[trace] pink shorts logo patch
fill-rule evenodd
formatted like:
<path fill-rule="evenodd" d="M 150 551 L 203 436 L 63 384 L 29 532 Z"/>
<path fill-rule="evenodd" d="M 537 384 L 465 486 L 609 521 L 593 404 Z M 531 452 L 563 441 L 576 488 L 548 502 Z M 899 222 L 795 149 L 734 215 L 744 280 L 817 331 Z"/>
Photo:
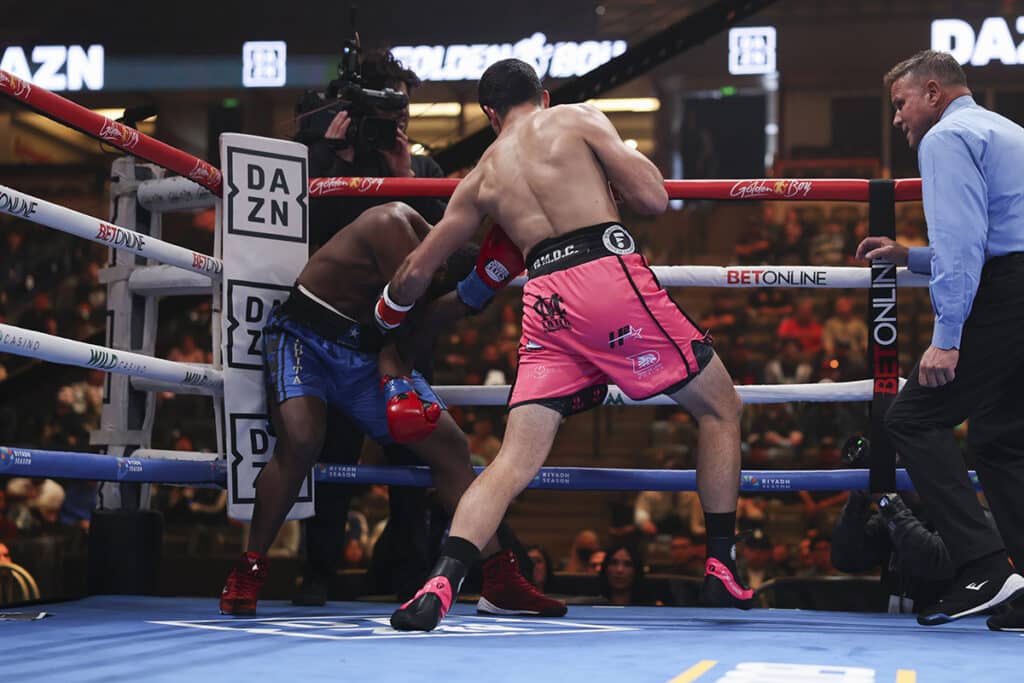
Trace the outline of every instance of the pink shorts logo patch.
<path fill-rule="evenodd" d="M 621 327 L 614 331 L 609 332 L 609 348 L 615 348 L 616 344 L 622 347 L 628 338 L 642 339 L 642 328 L 636 328 L 631 325 Z"/>
<path fill-rule="evenodd" d="M 542 297 L 534 294 L 536 300 L 532 306 L 533 310 L 541 317 L 541 323 L 544 330 L 548 332 L 553 332 L 571 328 L 570 324 L 566 316 L 566 312 L 563 306 L 563 300 L 559 294 L 554 293 L 547 297 Z"/>
<path fill-rule="evenodd" d="M 620 225 L 613 225 L 606 229 L 602 237 L 602 241 L 607 250 L 614 254 L 621 255 L 631 254 L 635 252 L 635 243 L 631 235 Z"/>
<path fill-rule="evenodd" d="M 658 372 L 662 369 L 661 357 L 659 352 L 652 350 L 648 350 L 632 356 L 627 357 L 633 362 L 633 371 L 636 376 L 641 379 L 649 376 Z"/>

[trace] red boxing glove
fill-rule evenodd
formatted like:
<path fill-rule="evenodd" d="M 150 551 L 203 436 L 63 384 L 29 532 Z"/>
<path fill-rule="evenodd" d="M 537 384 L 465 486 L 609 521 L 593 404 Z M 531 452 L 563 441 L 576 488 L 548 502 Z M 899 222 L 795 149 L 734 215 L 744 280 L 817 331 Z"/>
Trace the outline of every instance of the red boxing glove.
<path fill-rule="evenodd" d="M 374 312 L 376 323 L 381 330 L 386 332 L 397 328 L 402 322 L 413 305 L 400 305 L 391 300 L 389 293 L 389 282 L 385 287 L 375 307 Z"/>
<path fill-rule="evenodd" d="M 405 376 L 394 377 L 384 376 L 381 381 L 386 403 L 386 411 L 388 430 L 394 441 L 402 444 L 418 442 L 426 438 L 436 429 L 442 410 L 437 403 L 424 401 L 412 387 L 410 379 Z"/>
<path fill-rule="evenodd" d="M 459 298 L 468 306 L 480 311 L 499 290 L 505 287 L 516 276 L 524 270 L 525 264 L 521 250 L 511 241 L 499 225 L 494 224 L 481 244 L 479 255 L 473 272 L 459 283 L 457 289 Z"/>

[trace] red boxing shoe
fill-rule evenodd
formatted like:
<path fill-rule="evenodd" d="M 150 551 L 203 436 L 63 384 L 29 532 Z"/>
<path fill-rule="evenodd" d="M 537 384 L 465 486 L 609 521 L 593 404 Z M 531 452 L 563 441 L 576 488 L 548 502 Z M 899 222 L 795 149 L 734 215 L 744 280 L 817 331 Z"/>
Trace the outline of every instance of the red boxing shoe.
<path fill-rule="evenodd" d="M 520 572 L 516 556 L 512 549 L 506 549 L 487 560 L 483 565 L 483 585 L 480 598 L 477 604 L 477 612 L 498 615 L 521 615 L 551 617 L 560 617 L 566 615 L 567 607 L 565 603 L 546 596 L 535 588 Z"/>
<path fill-rule="evenodd" d="M 220 612 L 225 615 L 246 616 L 255 614 L 259 593 L 268 575 L 269 562 L 265 556 L 252 552 L 244 552 L 237 566 L 232 570 L 227 579 L 220 598 Z"/>
<path fill-rule="evenodd" d="M 700 596 L 700 602 L 703 606 L 714 607 L 734 607 L 745 610 L 750 609 L 754 606 L 754 591 L 743 586 L 726 565 L 713 557 L 706 559 L 704 581 Z"/>

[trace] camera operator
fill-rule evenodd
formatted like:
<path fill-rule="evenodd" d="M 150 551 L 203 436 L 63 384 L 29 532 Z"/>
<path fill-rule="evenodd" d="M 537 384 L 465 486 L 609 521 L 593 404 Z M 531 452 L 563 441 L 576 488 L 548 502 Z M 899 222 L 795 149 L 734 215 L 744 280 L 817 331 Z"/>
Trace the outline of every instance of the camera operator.
<path fill-rule="evenodd" d="M 428 156 L 411 154 L 407 131 L 409 120 L 408 97 L 421 80 L 386 51 L 374 51 L 363 56 L 360 74 L 342 73 L 340 79 L 358 79 L 365 90 L 385 92 L 389 89 L 404 96 L 404 100 L 391 99 L 386 105 L 363 98 L 347 105 L 324 106 L 325 98 L 307 95 L 299 106 L 312 108 L 310 115 L 302 115 L 302 127 L 297 138 L 308 144 L 311 177 L 445 177 L 442 169 Z M 355 220 L 367 208 L 399 198 L 411 206 L 432 225 L 443 216 L 446 203 L 436 198 L 329 197 L 311 199 L 311 236 L 315 245 L 323 244 L 340 229 Z M 393 144 L 388 121 L 394 122 Z M 336 81 L 328 91 L 337 90 Z"/>
<path fill-rule="evenodd" d="M 953 580 L 956 569 L 944 542 L 924 516 L 916 492 L 888 493 L 874 496 L 866 491 L 852 491 L 833 532 L 832 563 L 839 570 L 849 573 L 863 572 L 881 567 L 881 582 L 889 591 L 888 613 L 912 613 L 935 604 Z M 847 467 L 866 467 L 870 454 L 870 442 L 864 437 L 851 437 L 843 447 L 842 462 Z M 877 512 L 871 506 L 873 499 L 877 504 Z"/>

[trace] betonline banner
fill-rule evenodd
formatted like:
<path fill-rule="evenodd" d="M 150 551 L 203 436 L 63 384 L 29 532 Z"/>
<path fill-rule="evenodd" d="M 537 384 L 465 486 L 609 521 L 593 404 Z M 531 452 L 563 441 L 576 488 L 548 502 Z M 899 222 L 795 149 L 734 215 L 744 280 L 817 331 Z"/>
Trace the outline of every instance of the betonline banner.
<path fill-rule="evenodd" d="M 548 43 L 546 35 L 538 32 L 515 43 L 436 46 L 399 46 L 392 48 L 391 54 L 425 81 L 478 80 L 486 68 L 497 61 L 508 58 L 518 58 L 532 65 L 540 77 L 565 78 L 580 76 L 624 53 L 628 47 L 625 41 L 593 41 Z"/>

